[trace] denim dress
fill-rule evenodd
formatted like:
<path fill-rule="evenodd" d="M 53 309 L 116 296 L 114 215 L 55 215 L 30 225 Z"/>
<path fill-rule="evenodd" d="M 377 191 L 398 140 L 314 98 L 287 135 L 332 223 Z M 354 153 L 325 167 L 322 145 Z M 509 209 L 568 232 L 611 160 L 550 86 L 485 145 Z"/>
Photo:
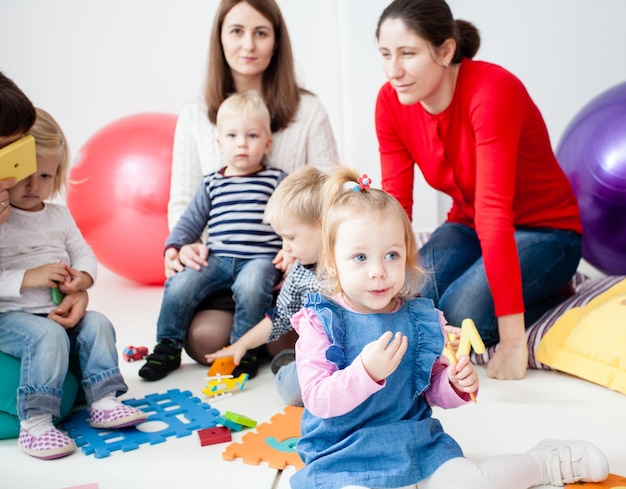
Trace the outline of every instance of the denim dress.
<path fill-rule="evenodd" d="M 396 488 L 414 484 L 428 477 L 447 460 L 463 456 L 461 448 L 443 429 L 439 421 L 432 417 L 432 411 L 422 394 L 430 385 L 431 372 L 435 361 L 442 353 L 444 342 L 439 313 L 429 299 L 419 298 L 405 300 L 397 312 L 380 314 L 362 314 L 349 311 L 318 294 L 310 294 L 307 306 L 320 320 L 331 342 L 325 357 L 340 369 L 347 367 L 361 352 L 365 345 L 377 339 L 386 331 L 399 332 L 408 337 L 408 348 L 397 370 L 386 379 L 385 387 L 372 395 L 353 410 L 343 415 L 324 419 L 313 416 L 308 410 L 304 410 L 301 425 L 302 436 L 297 445 L 297 450 L 306 465 L 290 478 L 292 489 L 337 489 L 347 485 L 360 485 L 372 488 Z"/>

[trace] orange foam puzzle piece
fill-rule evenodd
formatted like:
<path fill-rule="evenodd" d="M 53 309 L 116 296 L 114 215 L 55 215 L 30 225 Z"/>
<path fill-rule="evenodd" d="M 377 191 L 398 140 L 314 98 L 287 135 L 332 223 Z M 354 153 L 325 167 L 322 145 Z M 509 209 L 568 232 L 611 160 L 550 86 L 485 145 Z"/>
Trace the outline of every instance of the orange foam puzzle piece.
<path fill-rule="evenodd" d="M 236 367 L 234 360 L 232 356 L 215 359 L 207 373 L 207 377 L 214 377 L 218 375 L 229 375 L 233 372 Z"/>
<path fill-rule="evenodd" d="M 241 457 L 244 463 L 252 465 L 258 465 L 262 462 L 267 462 L 270 468 L 284 470 L 287 465 L 295 466 L 296 470 L 302 468 L 304 464 L 295 449 L 295 444 L 301 435 L 300 424 L 303 408 L 294 406 L 287 406 L 283 413 L 276 414 L 267 422 L 257 425 L 255 432 L 248 433 L 241 438 L 241 442 L 234 442 L 229 445 L 222 454 L 224 460 L 233 460 Z"/>
<path fill-rule="evenodd" d="M 571 489 L 626 489 L 626 477 L 614 474 L 609 474 L 608 478 L 604 481 L 596 483 L 588 483 L 590 482 L 569 484 L 564 487 Z"/>

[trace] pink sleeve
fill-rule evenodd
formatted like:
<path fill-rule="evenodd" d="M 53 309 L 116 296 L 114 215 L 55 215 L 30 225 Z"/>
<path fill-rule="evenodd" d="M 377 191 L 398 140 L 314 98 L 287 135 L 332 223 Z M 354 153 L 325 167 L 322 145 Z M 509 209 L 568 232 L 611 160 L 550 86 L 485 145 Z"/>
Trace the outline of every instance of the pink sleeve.
<path fill-rule="evenodd" d="M 355 359 L 352 364 L 340 370 L 332 363 L 326 360 L 325 352 L 330 345 L 330 341 L 316 315 L 308 309 L 303 309 L 292 317 L 293 326 L 299 336 L 296 346 L 296 362 L 299 382 L 301 387 L 303 403 L 308 410 L 315 416 L 322 418 L 328 418 L 345 414 L 359 405 L 370 396 L 384 387 L 384 381 L 379 384 L 373 381 L 364 369 L 360 356 Z"/>
<path fill-rule="evenodd" d="M 427 403 L 432 406 L 437 406 L 446 409 L 458 407 L 467 403 L 471 400 L 470 396 L 466 393 L 460 394 L 454 389 L 448 378 L 447 371 L 448 365 L 440 360 L 436 360 L 431 375 L 431 384 L 424 394 Z"/>

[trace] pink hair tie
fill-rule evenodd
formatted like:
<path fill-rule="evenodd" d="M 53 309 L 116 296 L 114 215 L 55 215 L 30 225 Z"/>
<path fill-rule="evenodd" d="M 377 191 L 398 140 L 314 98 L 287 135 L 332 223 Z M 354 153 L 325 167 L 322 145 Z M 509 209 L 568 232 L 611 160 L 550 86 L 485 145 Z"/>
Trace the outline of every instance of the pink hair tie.
<path fill-rule="evenodd" d="M 363 174 L 362 176 L 357 179 L 358 186 L 353 189 L 355 192 L 359 190 L 370 190 L 371 180 L 367 175 L 368 174 Z"/>
<path fill-rule="evenodd" d="M 364 174 L 360 177 L 358 177 L 357 181 L 346 181 L 342 186 L 343 191 L 350 191 L 357 192 L 361 190 L 366 190 L 370 189 L 371 179 L 366 175 L 368 174 Z"/>

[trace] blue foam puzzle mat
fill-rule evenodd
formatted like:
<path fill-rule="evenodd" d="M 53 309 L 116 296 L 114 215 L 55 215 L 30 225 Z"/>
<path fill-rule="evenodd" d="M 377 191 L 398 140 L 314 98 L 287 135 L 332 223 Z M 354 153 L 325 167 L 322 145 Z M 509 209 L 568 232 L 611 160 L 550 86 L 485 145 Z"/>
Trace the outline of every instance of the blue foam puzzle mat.
<path fill-rule="evenodd" d="M 168 426 L 158 431 L 140 431 L 141 425 L 127 428 L 109 430 L 92 428 L 89 424 L 89 412 L 86 408 L 72 413 L 70 419 L 62 424 L 64 428 L 86 455 L 94 454 L 97 459 L 107 457 L 114 451 L 119 450 L 124 452 L 136 449 L 142 444 L 148 444 L 152 445 L 164 442 L 169 437 L 175 436 L 177 438 L 187 436 L 200 429 L 215 427 L 221 418 L 220 412 L 198 398 L 192 396 L 190 391 L 170 390 L 162 394 L 151 394 L 141 399 L 130 399 L 122 402 L 148 413 L 148 418 L 143 424 L 154 422 L 162 422 Z"/>

